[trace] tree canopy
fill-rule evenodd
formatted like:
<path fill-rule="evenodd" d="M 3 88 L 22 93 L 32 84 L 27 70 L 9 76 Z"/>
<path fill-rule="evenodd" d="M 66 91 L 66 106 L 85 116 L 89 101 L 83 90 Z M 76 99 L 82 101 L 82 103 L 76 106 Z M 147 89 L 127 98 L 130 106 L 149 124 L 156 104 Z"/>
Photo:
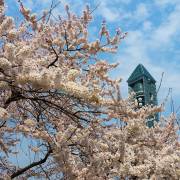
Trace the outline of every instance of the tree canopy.
<path fill-rule="evenodd" d="M 122 99 L 119 86 L 122 79 L 113 80 L 108 73 L 115 68 L 118 64 L 111 64 L 99 57 L 100 53 L 116 53 L 119 43 L 127 36 L 120 29 L 116 29 L 114 37 L 110 35 L 106 26 L 106 22 L 103 21 L 97 40 L 91 41 L 88 33 L 89 24 L 92 20 L 93 11 L 87 6 L 80 17 L 71 12 L 69 6 L 65 6 L 66 17 L 53 18 L 50 11 L 45 11 L 42 16 L 33 15 L 19 0 L 20 10 L 25 20 L 17 24 L 13 17 L 6 16 L 4 0 L 0 0 L 0 135 L 0 174 L 3 179 L 26 179 L 30 177 L 51 179 L 86 180 L 112 179 L 116 177 L 134 179 L 180 179 L 180 147 L 178 139 L 175 113 L 167 118 L 161 117 L 159 122 L 155 124 L 153 128 L 147 128 L 146 123 L 149 116 L 162 111 L 162 106 L 145 106 L 139 109 L 136 101 L 131 96 L 126 99 Z M 12 157 L 21 157 L 17 154 L 22 152 L 19 145 L 23 139 L 31 138 L 31 143 L 23 150 L 31 160 L 25 165 L 20 166 L 12 161 Z M 112 120 L 120 123 L 108 126 L 104 123 Z"/>

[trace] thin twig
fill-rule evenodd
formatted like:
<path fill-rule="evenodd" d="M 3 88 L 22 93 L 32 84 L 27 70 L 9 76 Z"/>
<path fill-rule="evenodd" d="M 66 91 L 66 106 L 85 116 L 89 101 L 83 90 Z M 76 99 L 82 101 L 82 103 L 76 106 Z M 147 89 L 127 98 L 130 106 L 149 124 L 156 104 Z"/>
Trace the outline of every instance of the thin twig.
<path fill-rule="evenodd" d="M 161 78 L 159 86 L 157 90 L 157 95 L 159 91 L 161 87 L 161 85 L 163 80 L 164 72 L 162 72 Z"/>
<path fill-rule="evenodd" d="M 101 2 L 99 2 L 95 7 L 92 11 L 91 9 L 90 15 L 91 14 L 100 6 Z"/>
<path fill-rule="evenodd" d="M 174 103 L 172 95 L 172 87 L 171 90 L 171 112 L 175 113 L 174 112 Z"/>
<path fill-rule="evenodd" d="M 62 1 L 58 1 L 47 13 L 47 16 L 49 13 L 53 13 L 52 12 L 61 2 Z M 38 19 L 37 22 L 44 18 L 45 16 L 44 15 Z"/>
<path fill-rule="evenodd" d="M 18 170 L 14 173 L 11 175 L 11 179 L 12 179 L 21 175 L 25 172 L 32 168 L 42 164 L 45 163 L 51 153 L 53 152 L 51 148 L 49 150 L 43 159 L 39 160 L 41 161 L 34 162 L 31 164 L 23 168 Z"/>
<path fill-rule="evenodd" d="M 49 11 L 49 15 L 47 19 L 46 24 L 47 24 L 49 20 L 52 13 L 52 9 L 53 11 L 52 7 L 53 9 L 54 0 L 52 0 L 51 3 L 50 10 Z"/>

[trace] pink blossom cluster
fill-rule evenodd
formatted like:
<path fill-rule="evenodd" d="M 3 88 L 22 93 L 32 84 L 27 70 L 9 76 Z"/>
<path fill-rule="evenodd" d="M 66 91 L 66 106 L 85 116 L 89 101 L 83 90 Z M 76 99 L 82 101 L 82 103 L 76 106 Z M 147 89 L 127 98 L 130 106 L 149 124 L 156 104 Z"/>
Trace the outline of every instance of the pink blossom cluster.
<path fill-rule="evenodd" d="M 80 17 L 71 12 L 69 6 L 65 6 L 66 18 L 59 17 L 58 19 L 51 18 L 52 9 L 41 17 L 33 14 L 19 1 L 21 12 L 25 20 L 18 26 L 12 17 L 6 16 L 4 12 L 5 8 L 4 1 L 0 0 L 0 124 L 0 173 L 3 179 L 9 179 L 18 178 L 27 179 L 31 177 L 49 179 L 103 180 L 118 177 L 122 179 L 176 179 L 180 179 L 180 147 L 175 123 L 176 117 L 174 113 L 168 118 L 161 117 L 159 122 L 151 129 L 146 126 L 147 119 L 152 115 L 162 111 L 162 106 L 145 106 L 140 109 L 137 108 L 137 102 L 130 97 L 126 99 L 122 99 L 119 86 L 121 79 L 112 80 L 108 73 L 118 66 L 115 64 L 109 64 L 106 60 L 98 58 L 101 53 L 116 53 L 119 44 L 126 34 L 119 29 L 115 32 L 115 36 L 111 37 L 104 21 L 102 25 L 98 39 L 90 42 L 88 32 L 89 24 L 92 20 L 92 12 L 88 5 Z M 29 148 L 24 148 L 25 154 L 30 160 L 27 165 L 20 167 L 15 163 L 11 162 L 12 157 L 16 156 L 17 162 L 22 152 L 17 148 L 21 146 L 21 140 L 30 138 Z M 119 125 L 103 125 L 109 121 L 117 121 Z"/>

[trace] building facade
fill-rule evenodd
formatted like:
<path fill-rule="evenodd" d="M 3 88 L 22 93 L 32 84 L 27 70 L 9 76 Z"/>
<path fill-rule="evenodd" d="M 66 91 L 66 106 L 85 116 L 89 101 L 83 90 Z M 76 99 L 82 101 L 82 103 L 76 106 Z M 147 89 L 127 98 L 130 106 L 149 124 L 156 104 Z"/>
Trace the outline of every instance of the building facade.
<path fill-rule="evenodd" d="M 154 106 L 158 104 L 157 101 L 156 81 L 152 76 L 142 64 L 139 64 L 135 69 L 130 76 L 127 81 L 128 83 L 129 93 L 131 92 L 135 92 L 135 98 L 137 99 L 138 103 L 138 107 L 140 108 L 146 105 L 150 105 Z M 148 126 L 151 127 L 153 126 L 154 122 L 159 120 L 158 115 L 159 114 L 155 114 L 155 115 L 148 118 L 147 123 Z"/>

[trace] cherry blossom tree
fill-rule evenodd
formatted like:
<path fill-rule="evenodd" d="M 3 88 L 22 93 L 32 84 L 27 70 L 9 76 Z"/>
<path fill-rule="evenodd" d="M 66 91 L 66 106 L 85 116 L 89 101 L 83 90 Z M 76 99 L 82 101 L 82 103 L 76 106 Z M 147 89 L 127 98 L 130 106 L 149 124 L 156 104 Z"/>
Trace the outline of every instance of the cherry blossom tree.
<path fill-rule="evenodd" d="M 147 128 L 146 123 L 149 116 L 158 112 L 162 111 L 162 106 L 145 106 L 139 109 L 135 100 L 131 97 L 122 100 L 119 85 L 122 79 L 116 80 L 110 79 L 109 72 L 115 68 L 118 64 L 110 64 L 99 57 L 100 53 L 115 53 L 119 44 L 126 35 L 118 28 L 113 37 L 111 37 L 104 21 L 97 40 L 91 42 L 88 32 L 89 24 L 92 20 L 92 10 L 87 6 L 80 17 L 72 13 L 67 5 L 65 8 L 67 16 L 55 18 L 51 17 L 51 11 L 46 12 L 40 17 L 33 14 L 19 1 L 20 7 L 24 20 L 18 26 L 12 17 L 5 16 L 5 1 L 0 0 L 0 116 L 0 174 L 3 179 L 26 179 L 30 177 L 50 179 L 71 179 L 87 180 L 113 179 L 117 177 L 124 179 L 180 179 L 180 149 L 177 132 L 177 128 L 175 124 L 176 117 L 173 113 L 169 118 L 161 117 L 159 122 L 155 124 L 153 128 Z M 23 149 L 32 161 L 21 167 L 12 161 L 12 157 L 18 157 L 22 150 L 18 148 L 23 138 L 29 139 L 33 142 L 37 142 L 36 146 L 30 143 L 27 148 Z M 109 120 L 119 121 L 118 125 L 105 125 Z"/>

